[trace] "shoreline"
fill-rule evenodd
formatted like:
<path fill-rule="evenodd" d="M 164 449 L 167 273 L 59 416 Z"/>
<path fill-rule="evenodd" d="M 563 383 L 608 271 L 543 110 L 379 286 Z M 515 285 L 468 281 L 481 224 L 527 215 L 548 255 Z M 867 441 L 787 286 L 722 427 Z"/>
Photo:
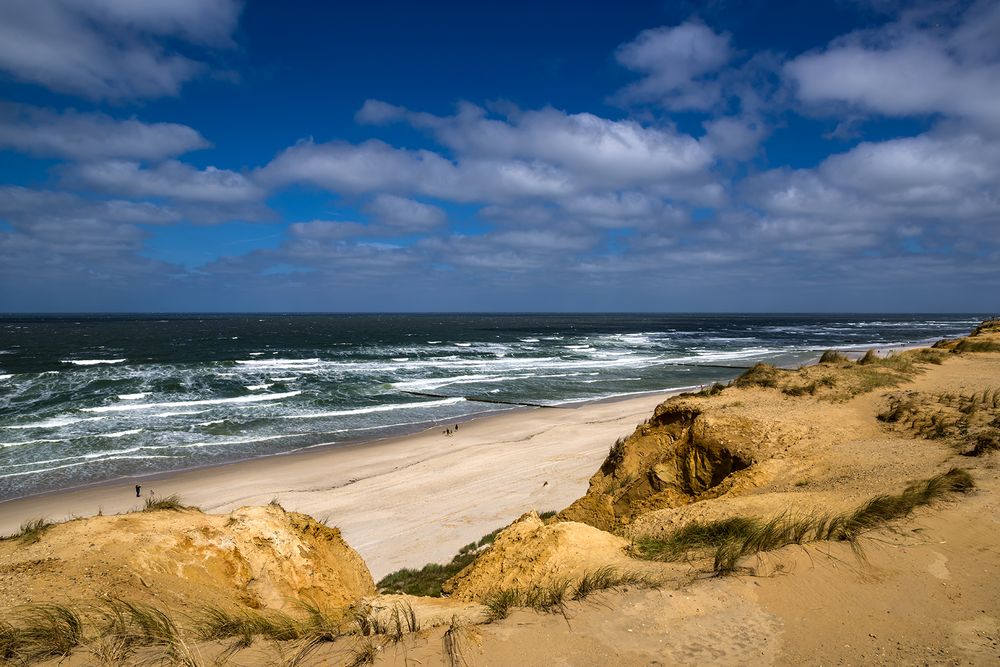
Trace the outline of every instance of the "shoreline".
<path fill-rule="evenodd" d="M 97 484 L 49 492 L 0 502 L 0 535 L 15 532 L 24 521 L 39 517 L 52 521 L 138 510 L 151 490 L 159 497 L 177 494 L 185 504 L 201 507 L 206 513 L 225 513 L 246 505 L 263 505 L 276 498 L 287 510 L 302 512 L 341 528 L 346 541 L 362 555 L 376 579 L 396 569 L 449 560 L 460 547 L 530 511 L 560 510 L 585 492 L 588 481 L 617 437 L 630 433 L 660 403 L 685 389 L 616 399 L 604 399 L 559 409 L 515 408 L 458 422 L 463 427 L 449 438 L 441 433 L 442 424 L 409 434 L 345 444 L 315 446 L 290 453 Z M 135 498 L 134 482 L 142 484 L 143 498 Z"/>
<path fill-rule="evenodd" d="M 348 543 L 361 553 L 376 578 L 396 569 L 447 561 L 460 547 L 530 511 L 560 510 L 584 494 L 593 472 L 601 465 L 612 443 L 650 415 L 654 407 L 671 396 L 699 388 L 695 385 L 542 407 L 516 406 L 425 426 L 420 430 L 371 439 L 311 445 L 291 452 L 271 454 L 224 463 L 104 481 L 0 501 L 0 535 L 15 533 L 23 522 L 37 517 L 56 522 L 103 513 L 114 514 L 137 510 L 153 490 L 158 498 L 178 494 L 183 502 L 213 513 L 225 513 L 246 505 L 263 505 L 276 498 L 286 509 L 307 514 L 341 528 Z M 877 346 L 880 354 L 925 346 L 904 344 Z M 449 438 L 439 431 L 456 422 L 465 427 Z M 143 498 L 134 497 L 134 484 L 142 484 Z M 529 454 L 538 456 L 543 462 L 534 466 Z M 416 512 L 414 503 L 424 504 Z"/>

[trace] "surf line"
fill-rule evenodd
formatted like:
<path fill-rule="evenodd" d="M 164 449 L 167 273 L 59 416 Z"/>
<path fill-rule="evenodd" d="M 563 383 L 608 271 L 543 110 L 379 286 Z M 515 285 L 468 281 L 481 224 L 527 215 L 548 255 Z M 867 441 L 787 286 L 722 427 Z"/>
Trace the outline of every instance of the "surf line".
<path fill-rule="evenodd" d="M 526 402 L 508 401 L 503 400 L 472 396 L 462 396 L 465 400 L 469 401 L 519 406 L 545 408 L 560 408 L 564 406 L 542 404 Z M 444 399 L 453 398 L 460 398 L 455 396 L 449 396 L 431 393 L 411 391 L 401 391 L 403 393 L 415 396 Z"/>
<path fill-rule="evenodd" d="M 731 369 L 748 370 L 752 368 L 752 366 L 744 366 L 726 365 L 716 364 L 694 363 L 687 363 L 665 362 L 661 365 L 696 367 Z"/>

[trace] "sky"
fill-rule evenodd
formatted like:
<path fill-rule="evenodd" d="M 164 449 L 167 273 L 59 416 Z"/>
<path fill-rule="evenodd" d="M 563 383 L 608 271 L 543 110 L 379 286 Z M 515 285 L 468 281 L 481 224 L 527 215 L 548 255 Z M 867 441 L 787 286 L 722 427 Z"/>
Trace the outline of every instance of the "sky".
<path fill-rule="evenodd" d="M 895 2 L 891 0 L 644 2 L 269 2 L 262 0 L 36 0 L 0 3 L 0 312 L 386 311 L 901 312 L 998 312 L 1000 305 L 1000 2 Z"/>

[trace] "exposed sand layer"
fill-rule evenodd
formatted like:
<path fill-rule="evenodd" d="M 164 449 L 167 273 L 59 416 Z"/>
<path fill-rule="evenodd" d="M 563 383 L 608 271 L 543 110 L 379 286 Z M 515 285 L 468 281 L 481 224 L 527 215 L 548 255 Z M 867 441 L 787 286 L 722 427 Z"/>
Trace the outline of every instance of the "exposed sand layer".
<path fill-rule="evenodd" d="M 196 510 L 160 510 L 69 521 L 46 529 L 36 540 L 20 538 L 0 541 L 0 608 L 7 609 L 30 603 L 88 603 L 111 596 L 178 609 L 208 605 L 231 606 L 234 602 L 252 608 L 283 609 L 296 600 L 312 600 L 326 606 L 345 606 L 376 592 L 372 578 L 360 556 L 344 542 L 338 530 L 322 525 L 307 515 L 288 513 L 278 506 L 241 508 L 225 516 L 206 515 Z"/>
<path fill-rule="evenodd" d="M 448 561 L 460 547 L 532 510 L 558 510 L 578 497 L 587 489 L 587 480 L 607 454 L 610 443 L 629 432 L 668 395 L 658 394 L 568 408 L 527 409 L 463 423 L 453 437 L 443 436 L 443 427 L 414 435 L 373 443 L 315 450 L 168 475 L 154 480 L 142 480 L 144 497 L 153 489 L 158 498 L 177 493 L 184 502 L 210 513 L 226 513 L 245 505 L 263 505 L 276 498 L 288 510 L 308 514 L 341 529 L 346 541 L 361 554 L 376 579 L 398 568 Z M 130 480 L 117 485 L 92 487 L 0 503 L 0 535 L 14 533 L 25 519 L 43 517 L 51 521 L 94 515 L 101 509 L 105 516 L 141 507 Z"/>

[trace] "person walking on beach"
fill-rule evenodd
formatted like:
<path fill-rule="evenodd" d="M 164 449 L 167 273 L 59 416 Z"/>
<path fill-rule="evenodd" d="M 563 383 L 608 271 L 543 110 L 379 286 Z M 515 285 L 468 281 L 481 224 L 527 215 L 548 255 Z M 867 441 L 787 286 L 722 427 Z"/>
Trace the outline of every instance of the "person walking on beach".
<path fill-rule="evenodd" d="M 135 484 L 136 498 L 141 497 L 141 486 L 137 484 L 136 486 Z"/>

